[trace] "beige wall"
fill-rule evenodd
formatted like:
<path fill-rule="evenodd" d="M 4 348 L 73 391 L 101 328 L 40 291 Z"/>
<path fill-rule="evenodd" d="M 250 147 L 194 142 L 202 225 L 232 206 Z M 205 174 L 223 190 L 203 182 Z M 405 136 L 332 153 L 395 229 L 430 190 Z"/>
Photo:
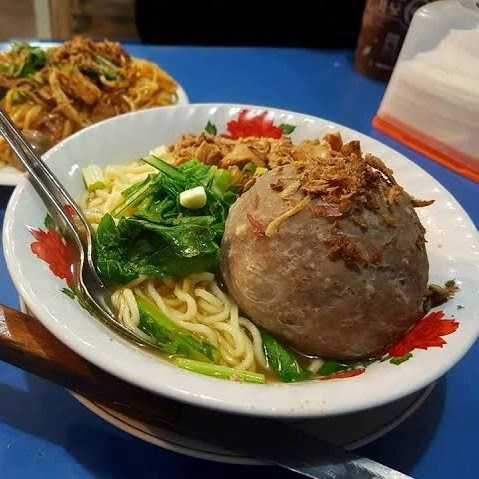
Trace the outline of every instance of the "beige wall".
<path fill-rule="evenodd" d="M 36 33 L 35 25 L 35 21 L 33 13 L 33 0 L 0 0 L 0 42 L 15 37 L 34 37 Z"/>
<path fill-rule="evenodd" d="M 49 0 L 51 5 L 55 5 L 67 8 L 53 8 L 60 16 L 53 15 L 51 23 L 55 31 L 55 25 L 59 26 L 60 33 L 53 31 L 52 36 L 58 38 L 66 38 L 76 34 L 83 34 L 94 38 L 129 39 L 138 39 L 134 18 L 134 0 Z M 33 0 L 0 0 L 0 42 L 15 37 L 37 37 L 34 14 Z"/>
<path fill-rule="evenodd" d="M 136 39 L 138 36 L 134 19 L 134 0 L 71 0 L 74 13 L 73 27 L 76 33 L 87 35 L 98 38 L 102 38 L 107 37 L 113 39 Z"/>

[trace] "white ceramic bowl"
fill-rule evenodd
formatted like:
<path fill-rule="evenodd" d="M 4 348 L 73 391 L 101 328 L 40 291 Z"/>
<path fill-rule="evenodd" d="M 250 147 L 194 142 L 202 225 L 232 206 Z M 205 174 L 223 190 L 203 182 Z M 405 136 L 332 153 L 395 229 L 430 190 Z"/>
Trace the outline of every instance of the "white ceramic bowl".
<path fill-rule="evenodd" d="M 274 116 L 275 124 L 288 123 L 298 126 L 292 136 L 294 141 L 321 136 L 325 133 L 340 130 L 346 139 L 360 139 L 364 151 L 377 155 L 395 170 L 397 179 L 416 197 L 436 200 L 433 206 L 418 211 L 427 230 L 431 282 L 441 283 L 454 277 L 461 288 L 456 297 L 442 308 L 449 316 L 454 315 L 461 325 L 456 332 L 446 337 L 446 347 L 414 352 L 414 358 L 397 367 L 387 362 L 372 364 L 363 375 L 350 379 L 267 385 L 239 384 L 198 375 L 182 370 L 145 353 L 118 337 L 59 291 L 64 283 L 50 273 L 47 265 L 29 251 L 32 238 L 26 226 L 40 227 L 47 211 L 26 179 L 21 182 L 13 194 L 6 213 L 3 236 L 5 255 L 10 273 L 17 288 L 30 309 L 51 332 L 72 349 L 96 365 L 125 380 L 156 393 L 193 404 L 236 413 L 282 417 L 326 416 L 357 411 L 386 403 L 417 391 L 441 376 L 461 358 L 475 341 L 479 332 L 479 249 L 477 232 L 464 210 L 442 186 L 416 165 L 386 146 L 364 135 L 323 119 L 267 108 Z M 77 197 L 84 191 L 80 169 L 91 161 L 101 165 L 125 162 L 141 156 L 157 145 L 175 142 L 184 132 L 200 132 L 209 120 L 216 124 L 220 132 L 225 130 L 227 121 L 236 117 L 242 106 L 206 104 L 154 109 L 120 116 L 92 126 L 74 135 L 56 146 L 45 155 L 45 159 L 73 196 Z M 261 112 L 261 107 L 247 107 Z"/>

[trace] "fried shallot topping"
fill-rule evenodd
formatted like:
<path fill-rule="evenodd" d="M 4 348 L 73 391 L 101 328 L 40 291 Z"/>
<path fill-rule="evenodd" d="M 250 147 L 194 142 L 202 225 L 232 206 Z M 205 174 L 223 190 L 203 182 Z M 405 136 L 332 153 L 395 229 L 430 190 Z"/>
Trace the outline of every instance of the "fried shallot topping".
<path fill-rule="evenodd" d="M 265 228 L 263 224 L 257 219 L 252 215 L 248 213 L 247 218 L 254 235 L 259 239 L 263 238 L 265 235 Z"/>
<path fill-rule="evenodd" d="M 363 211 L 368 210 L 378 216 L 379 220 L 391 228 L 400 227 L 401 216 L 397 214 L 397 207 L 402 205 L 411 207 L 424 206 L 432 202 L 426 201 L 417 201 L 407 194 L 402 187 L 398 185 L 393 175 L 393 171 L 385 165 L 381 159 L 371 154 L 363 154 L 358 141 L 343 143 L 341 134 L 327 134 L 322 140 L 308 140 L 294 147 L 292 153 L 297 175 L 287 180 L 281 177 L 269 186 L 274 191 L 279 191 L 279 196 L 289 203 L 288 209 L 270 222 L 265 231 L 265 236 L 269 237 L 276 233 L 282 223 L 306 207 L 310 208 L 312 215 L 327 218 L 333 225 L 325 242 L 330 249 L 328 256 L 333 261 L 342 259 L 348 267 L 355 269 L 381 263 L 382 255 L 380 251 L 362 251 L 356 238 L 339 232 L 341 221 L 347 217 L 363 232 L 368 230 L 368 222 L 364 220 Z M 425 241 L 423 231 L 419 231 L 416 244 L 419 249 L 424 248 Z"/>
<path fill-rule="evenodd" d="M 390 208 L 401 202 L 408 202 L 414 207 L 426 206 L 434 202 L 416 200 L 406 193 L 396 182 L 391 169 L 387 167 L 381 159 L 371 154 L 362 154 L 359 141 L 344 143 L 339 133 L 325 135 L 322 140 L 308 140 L 295 147 L 292 154 L 295 160 L 301 185 L 300 189 L 304 195 L 321 200 L 320 206 L 312 206 L 313 214 L 324 217 L 354 215 L 358 213 L 364 208 L 372 210 L 380 210 L 380 204 L 377 199 L 385 195 Z M 393 214 L 383 213 L 383 220 L 390 226 L 397 226 Z M 289 185 L 283 185 L 283 194 Z"/>
<path fill-rule="evenodd" d="M 367 261 L 358 247 L 348 236 L 341 234 L 332 234 L 325 242 L 325 243 L 330 249 L 328 256 L 332 261 L 343 259 L 348 267 L 356 269 L 361 265 L 365 265 Z"/>
<path fill-rule="evenodd" d="M 434 200 L 425 200 L 417 199 L 413 197 L 410 195 L 408 195 L 410 200 L 413 207 L 417 208 L 421 207 L 425 207 L 429 206 L 434 203 Z"/>
<path fill-rule="evenodd" d="M 392 173 L 380 159 L 368 154 L 363 156 L 353 152 L 346 157 L 341 153 L 327 155 L 323 154 L 309 158 L 301 175 L 301 188 L 304 193 L 313 197 L 317 197 L 330 204 L 336 204 L 343 213 L 348 212 L 352 202 L 358 200 L 366 205 L 368 194 L 378 189 L 381 183 L 386 184 L 395 191 L 392 196 L 396 197 L 402 194 L 402 190 L 397 188 Z M 311 151 L 309 141 L 298 146 L 298 150 Z M 356 146 L 353 151 L 357 151 Z"/>

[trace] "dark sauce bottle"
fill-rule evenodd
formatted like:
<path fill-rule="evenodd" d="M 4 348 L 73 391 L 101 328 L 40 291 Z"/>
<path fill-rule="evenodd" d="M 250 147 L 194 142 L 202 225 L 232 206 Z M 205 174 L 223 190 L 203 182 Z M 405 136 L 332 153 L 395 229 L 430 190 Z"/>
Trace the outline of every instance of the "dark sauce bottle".
<path fill-rule="evenodd" d="M 356 69 L 362 73 L 373 78 L 385 81 L 389 79 L 397 59 L 412 18 L 416 10 L 432 0 L 368 0 L 363 14 L 362 27 L 358 42 L 356 53 Z"/>

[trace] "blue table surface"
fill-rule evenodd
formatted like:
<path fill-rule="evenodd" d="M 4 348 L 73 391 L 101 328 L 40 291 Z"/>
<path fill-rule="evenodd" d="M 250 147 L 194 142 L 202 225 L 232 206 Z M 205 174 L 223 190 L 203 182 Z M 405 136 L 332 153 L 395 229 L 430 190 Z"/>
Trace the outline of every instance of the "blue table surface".
<path fill-rule="evenodd" d="M 323 117 L 358 130 L 392 146 L 422 167 L 443 184 L 464 207 L 477 226 L 479 222 L 479 186 L 431 161 L 374 130 L 370 124 L 384 93 L 385 85 L 357 74 L 353 67 L 353 51 L 262 48 L 161 47 L 128 45 L 130 54 L 158 62 L 183 85 L 192 102 L 231 102 L 273 106 Z M 184 478 L 188 477 L 233 478 L 295 477 L 291 473 L 274 468 L 227 465 L 191 458 L 157 448 L 127 435 L 90 413 L 64 390 L 7 364 L 0 363 L 0 477 L 5 479 L 26 477 L 111 478 Z M 361 449 L 361 453 L 418 478 L 471 478 L 479 476 L 476 467 L 479 415 L 479 347 L 477 343 L 462 361 L 440 381 L 428 400 L 413 416 L 391 433 Z M 2 250 L 0 257 L 0 303 L 18 308 L 17 295 L 6 268 Z M 2 222 L 12 188 L 0 187 L 0 218 Z"/>

